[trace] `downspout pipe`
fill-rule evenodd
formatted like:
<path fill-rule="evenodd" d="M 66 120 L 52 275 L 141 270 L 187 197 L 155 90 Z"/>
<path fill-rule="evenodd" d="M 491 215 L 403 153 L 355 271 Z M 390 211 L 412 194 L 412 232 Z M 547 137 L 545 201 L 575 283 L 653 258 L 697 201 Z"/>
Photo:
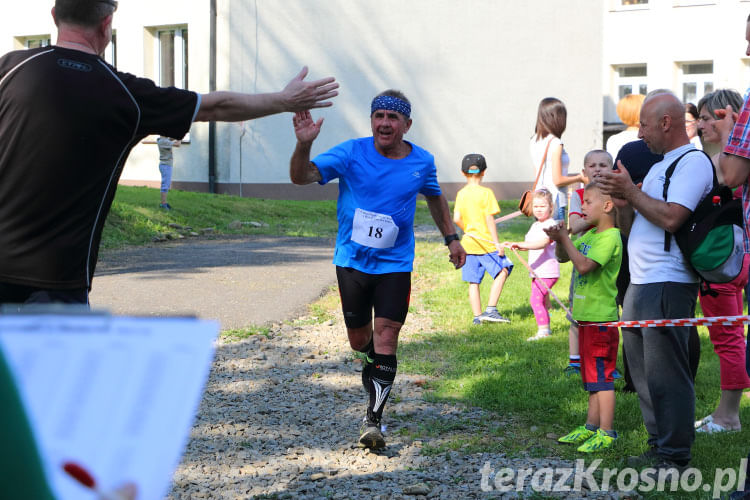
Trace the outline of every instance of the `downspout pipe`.
<path fill-rule="evenodd" d="M 209 55 L 209 92 L 216 92 L 216 60 L 217 56 L 216 41 L 217 4 L 216 0 L 210 0 L 210 19 L 209 36 L 210 40 Z M 209 121 L 208 149 L 208 189 L 209 193 L 216 193 L 216 125 L 215 121 Z"/>

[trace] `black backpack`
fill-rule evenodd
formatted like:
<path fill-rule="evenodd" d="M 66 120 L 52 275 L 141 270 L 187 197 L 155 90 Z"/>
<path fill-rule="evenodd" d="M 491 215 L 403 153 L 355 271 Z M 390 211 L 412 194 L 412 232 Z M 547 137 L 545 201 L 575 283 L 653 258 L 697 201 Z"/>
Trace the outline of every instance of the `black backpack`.
<path fill-rule="evenodd" d="M 713 188 L 699 203 L 683 225 L 674 234 L 675 240 L 686 260 L 696 274 L 706 283 L 727 283 L 736 278 L 741 272 L 744 255 L 743 231 L 743 214 L 741 200 L 733 198 L 732 190 L 727 186 L 719 184 L 712 162 Z M 685 155 L 694 151 L 698 151 L 711 160 L 705 152 L 699 150 L 691 150 L 678 157 L 666 170 L 663 191 L 663 197 L 666 202 L 670 179 L 678 163 Z M 665 231 L 664 250 L 669 252 L 672 233 Z M 706 287 L 702 287 L 702 293 L 706 293 Z"/>

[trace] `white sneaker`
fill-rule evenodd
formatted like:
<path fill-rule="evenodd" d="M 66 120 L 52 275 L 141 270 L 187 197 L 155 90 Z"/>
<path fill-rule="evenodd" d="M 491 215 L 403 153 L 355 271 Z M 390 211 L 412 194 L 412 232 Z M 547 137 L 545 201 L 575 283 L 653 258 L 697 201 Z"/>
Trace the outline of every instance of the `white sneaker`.
<path fill-rule="evenodd" d="M 543 339 L 550 336 L 550 332 L 537 332 L 535 335 L 530 337 L 525 340 L 529 341 L 535 341 Z"/>

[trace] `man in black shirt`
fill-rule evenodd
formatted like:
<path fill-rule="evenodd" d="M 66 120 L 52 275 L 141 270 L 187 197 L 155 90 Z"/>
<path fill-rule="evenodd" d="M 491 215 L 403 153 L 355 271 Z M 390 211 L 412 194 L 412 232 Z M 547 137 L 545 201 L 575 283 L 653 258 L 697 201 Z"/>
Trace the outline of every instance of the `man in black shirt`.
<path fill-rule="evenodd" d="M 111 40 L 113 15 L 117 7 L 117 0 L 56 0 L 52 14 L 59 31 L 55 46 L 11 52 L 0 58 L 0 303 L 62 302 L 87 304 L 102 231 L 125 162 L 132 148 L 148 134 L 180 138 L 188 132 L 193 121 L 242 121 L 283 112 L 293 112 L 332 105 L 329 100 L 337 95 L 338 85 L 332 77 L 306 83 L 306 67 L 280 92 L 261 94 L 214 92 L 202 95 L 182 89 L 157 87 L 152 81 L 116 70 L 99 57 Z"/>

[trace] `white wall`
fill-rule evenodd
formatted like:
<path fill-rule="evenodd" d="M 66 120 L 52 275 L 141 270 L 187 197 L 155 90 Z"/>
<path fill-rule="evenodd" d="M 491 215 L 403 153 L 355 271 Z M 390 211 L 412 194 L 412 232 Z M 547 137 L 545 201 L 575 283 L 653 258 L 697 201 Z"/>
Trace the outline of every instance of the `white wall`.
<path fill-rule="evenodd" d="M 312 79 L 335 74 L 342 88 L 333 108 L 313 112 L 325 118 L 324 128 L 313 149 L 314 154 L 351 137 L 369 135 L 369 104 L 373 96 L 390 86 L 402 90 L 412 102 L 414 124 L 406 138 L 430 150 L 436 156 L 441 181 L 462 181 L 458 163 L 467 152 L 484 152 L 488 161 L 487 181 L 529 181 L 532 175 L 527 142 L 533 131 L 538 101 L 545 96 L 557 96 L 567 104 L 570 120 L 564 139 L 577 167 L 585 151 L 601 143 L 601 4 L 587 0 L 560 2 L 553 0 L 511 1 L 477 0 L 462 2 L 443 0 L 380 1 L 350 0 L 312 2 L 303 0 L 279 2 L 259 0 L 251 2 L 236 2 L 229 25 L 231 32 L 232 89 L 253 92 L 278 88 L 305 63 L 310 66 Z M 295 144 L 289 116 L 278 116 L 246 124 L 243 142 L 243 182 L 286 182 L 286 164 Z M 232 137 L 225 152 L 232 161 L 238 157 L 240 127 L 224 127 Z M 233 170 L 232 181 L 238 181 L 238 169 Z"/>
<path fill-rule="evenodd" d="M 267 92 L 281 89 L 304 64 L 310 66 L 310 80 L 334 74 L 342 87 L 333 107 L 312 112 L 325 118 L 324 130 L 314 146 L 313 155 L 351 137 L 369 135 L 369 103 L 375 94 L 389 87 L 401 89 L 412 102 L 414 124 L 406 138 L 430 150 L 436 157 L 441 182 L 461 182 L 459 163 L 466 152 L 481 152 L 488 158 L 487 182 L 531 182 L 533 178 L 528 149 L 539 100 L 550 95 L 562 99 L 568 107 L 568 127 L 563 139 L 572 159 L 572 170 L 579 170 L 584 152 L 601 145 L 602 31 L 605 4 L 589 0 L 476 0 L 461 2 L 453 0 L 380 0 L 219 0 L 217 35 L 217 88 L 246 92 Z M 208 92 L 209 2 L 122 0 L 114 19 L 118 40 L 118 69 L 142 75 L 151 70 L 144 61 L 149 49 L 144 26 L 188 23 L 190 70 L 189 89 Z M 217 125 L 218 183 L 235 183 L 245 183 L 288 183 L 287 163 L 295 143 L 289 114 L 244 123 Z M 207 124 L 195 124 L 191 131 L 191 144 L 175 151 L 175 181 L 207 181 Z M 7 33 L 32 34 L 49 27 L 49 1 L 31 0 L 20 6 L 12 22 L 4 15 L 0 25 L 0 42 L 10 51 Z M 156 146 L 140 145 L 133 150 L 122 179 L 158 181 Z"/>

